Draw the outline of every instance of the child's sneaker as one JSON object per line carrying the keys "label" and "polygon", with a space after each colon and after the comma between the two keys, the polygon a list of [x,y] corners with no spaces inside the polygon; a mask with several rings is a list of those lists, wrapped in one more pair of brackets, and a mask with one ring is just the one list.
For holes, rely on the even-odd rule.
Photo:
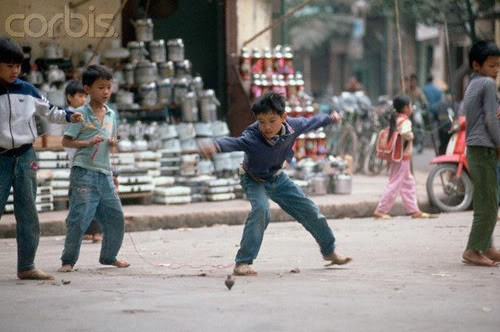
{"label": "child's sneaker", "polygon": [[256,276],[257,274],[257,272],[252,269],[249,264],[239,264],[235,266],[233,270],[234,275],[241,276]]}

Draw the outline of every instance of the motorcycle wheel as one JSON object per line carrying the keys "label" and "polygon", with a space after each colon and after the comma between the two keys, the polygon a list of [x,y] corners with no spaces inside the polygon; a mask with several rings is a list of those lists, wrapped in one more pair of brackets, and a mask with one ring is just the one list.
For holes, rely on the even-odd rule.
{"label": "motorcycle wheel", "polygon": [[353,171],[358,169],[358,159],[356,154],[358,150],[358,138],[356,133],[353,127],[349,125],[345,125],[341,130],[339,141],[338,143],[337,154],[342,157],[344,157],[349,154],[352,158],[353,165],[352,166]]}
{"label": "motorcycle wheel", "polygon": [[456,173],[458,168],[456,164],[439,164],[431,170],[428,177],[426,186],[429,199],[432,204],[444,212],[455,212],[464,211],[470,208],[472,202],[473,188],[472,182],[468,174],[464,170],[459,178],[456,177]]}
{"label": "motorcycle wheel", "polygon": [[381,159],[377,157],[376,145],[374,144],[370,144],[367,155],[366,156],[364,162],[364,173],[370,175],[379,175],[383,170],[386,165],[386,163]]}

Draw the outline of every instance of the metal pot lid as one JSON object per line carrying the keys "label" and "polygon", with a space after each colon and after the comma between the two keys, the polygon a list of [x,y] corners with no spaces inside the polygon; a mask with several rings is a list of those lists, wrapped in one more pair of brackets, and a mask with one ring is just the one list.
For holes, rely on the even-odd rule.
{"label": "metal pot lid", "polygon": [[164,46],[165,44],[164,40],[162,39],[158,40],[151,41],[150,46],[151,47]]}
{"label": "metal pot lid", "polygon": [[131,41],[127,43],[127,48],[142,48],[144,47],[144,43],[141,41]]}
{"label": "metal pot lid", "polygon": [[139,61],[136,65],[136,68],[156,68],[157,66],[155,62],[151,62],[146,60],[141,60],[143,61]]}
{"label": "metal pot lid", "polygon": [[135,21],[135,25],[148,26],[153,26],[153,22],[151,18],[142,18],[144,19],[139,19]]}
{"label": "metal pot lid", "polygon": [[168,46],[183,46],[183,40],[179,38],[180,39],[172,39],[168,40],[167,45]]}

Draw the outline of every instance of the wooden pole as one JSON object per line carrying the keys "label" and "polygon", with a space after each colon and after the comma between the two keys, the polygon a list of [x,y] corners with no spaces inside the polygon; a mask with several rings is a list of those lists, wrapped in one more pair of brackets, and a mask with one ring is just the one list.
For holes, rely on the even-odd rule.
{"label": "wooden pole", "polygon": [[396,24],[398,40],[398,51],[399,55],[400,73],[401,85],[402,91],[403,93],[406,89],[404,81],[404,73],[402,51],[402,44],[401,39],[400,24],[399,5],[398,0],[394,0],[395,5],[396,19]]}

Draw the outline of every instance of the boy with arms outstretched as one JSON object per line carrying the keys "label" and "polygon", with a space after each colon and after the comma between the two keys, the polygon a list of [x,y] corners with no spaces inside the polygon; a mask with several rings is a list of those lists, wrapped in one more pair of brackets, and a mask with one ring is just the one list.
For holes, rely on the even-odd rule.
{"label": "boy with arms outstretched", "polygon": [[326,219],[320,212],[318,208],[286,174],[281,170],[285,160],[290,160],[294,153],[292,148],[297,137],[303,133],[331,124],[340,118],[335,112],[330,115],[320,115],[310,118],[286,118],[284,97],[274,92],[269,92],[256,100],[252,106],[252,110],[258,121],[248,127],[239,138],[227,137],[218,138],[213,145],[201,145],[201,150],[203,154],[210,156],[218,152],[245,151],[244,161],[240,170],[240,179],[242,187],[251,205],[251,211],[246,220],[239,251],[236,256],[236,265],[234,269],[234,274],[244,276],[257,274],[250,266],[256,258],[260,249],[264,232],[270,220],[270,214],[268,198],[276,202],[281,208],[305,227],[317,241],[324,259],[334,264],[342,265],[351,261],[351,257],[344,257],[335,253],[335,239]]}

